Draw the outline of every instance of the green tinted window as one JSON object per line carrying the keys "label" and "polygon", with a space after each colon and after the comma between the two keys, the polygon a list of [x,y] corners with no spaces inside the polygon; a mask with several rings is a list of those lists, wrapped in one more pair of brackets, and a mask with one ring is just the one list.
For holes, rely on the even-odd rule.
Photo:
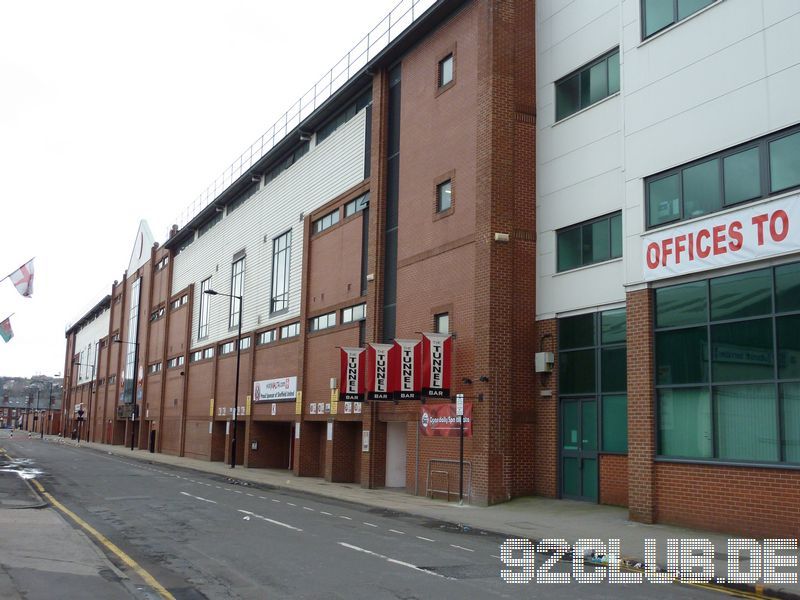
{"label": "green tinted window", "polygon": [[711,424],[711,409],[708,388],[697,389],[658,390],[659,431],[659,453],[663,455],[696,458],[711,458],[713,450]]}
{"label": "green tinted window", "polygon": [[678,20],[682,20],[717,0],[678,0]]}
{"label": "green tinted window", "polygon": [[619,91],[619,52],[615,51],[587,65],[575,73],[555,83],[556,103],[556,121],[563,119]]}
{"label": "green tinted window", "polygon": [[719,386],[714,388],[714,410],[716,427],[718,454],[719,458],[738,460],[779,461],[776,413],[776,392],[774,384],[750,385]]}
{"label": "green tinted window", "polygon": [[649,213],[649,225],[653,226],[673,221],[680,218],[680,179],[678,173],[670,176],[650,182],[648,185],[649,191],[649,199],[648,203]]}
{"label": "green tinted window", "polygon": [[627,395],[609,395],[602,398],[602,450],[609,452],[627,452],[628,419],[627,418]]}
{"label": "green tinted window", "polygon": [[706,322],[708,317],[707,310],[707,284],[704,280],[681,285],[658,289],[656,291],[656,327],[669,327],[694,324]]}
{"label": "green tinted window", "polygon": [[739,202],[756,198],[761,195],[760,163],[759,147],[755,147],[727,157],[723,160],[724,178],[724,205],[731,205]]}
{"label": "green tinted window", "polygon": [[739,381],[772,379],[774,375],[772,319],[759,319],[711,326],[712,378],[716,382]]}
{"label": "green tinted window", "polygon": [[577,74],[556,84],[556,120],[560,120],[580,110],[580,74]]}
{"label": "green tinted window", "polygon": [[706,326],[685,329],[661,332],[656,333],[656,380],[658,385],[669,384],[679,384],[702,383],[708,381],[708,362],[707,331]]}
{"label": "green tinted window", "polygon": [[672,0],[644,0],[643,4],[644,32],[644,37],[648,37],[658,31],[673,23],[675,19],[674,10],[674,6]]}
{"label": "green tinted window", "polygon": [[576,268],[582,265],[582,254],[581,231],[580,227],[564,231],[558,234],[558,271],[563,271]]}
{"label": "green tinted window", "polygon": [[781,384],[782,413],[783,431],[783,447],[784,459],[788,462],[800,463],[800,383]]}
{"label": "green tinted window", "polygon": [[584,264],[589,264],[610,259],[610,235],[609,220],[603,219],[583,226],[582,239],[582,255]]}
{"label": "green tinted window", "polygon": [[595,346],[594,323],[594,314],[586,314],[573,317],[568,317],[559,320],[559,349],[565,349]]}
{"label": "green tinted window", "polygon": [[621,219],[621,213],[612,215],[581,224],[575,225],[557,232],[557,263],[558,271],[563,271],[586,265],[604,261],[621,256],[622,252]]}
{"label": "green tinted window", "polygon": [[581,401],[582,425],[582,439],[581,450],[586,451],[597,450],[597,403],[594,401]]}
{"label": "green tinted window", "polygon": [[721,205],[719,159],[713,159],[683,170],[683,188],[684,218],[691,218],[704,215],[719,210]]}
{"label": "green tinted window", "polygon": [[770,152],[771,191],[774,192],[800,185],[800,133],[796,133],[774,141],[769,144]]}
{"label": "green tinted window", "polygon": [[622,256],[622,220],[621,213],[611,217],[610,223],[611,233],[611,258],[617,258]]}
{"label": "green tinted window", "polygon": [[800,315],[791,315],[777,318],[776,323],[778,347],[778,360],[779,378],[784,379],[800,379]]}
{"label": "green tinted window", "polygon": [[626,310],[622,307],[621,309],[606,311],[601,314],[601,343],[604,345],[618,343],[624,343],[626,340]]}
{"label": "green tinted window", "polygon": [[581,72],[581,102],[582,106],[588,106],[604,98],[608,95],[607,69],[607,63],[603,61]]}
{"label": "green tinted window", "polygon": [[563,352],[559,354],[559,390],[561,394],[575,394],[594,393],[596,389],[595,380],[595,350],[583,350],[579,351]]}
{"label": "green tinted window", "polygon": [[754,271],[711,279],[710,289],[711,299],[711,320],[720,320],[754,316],[771,313],[772,307],[772,274],[770,268]]}
{"label": "green tinted window", "polygon": [[579,446],[580,442],[579,438],[580,434],[580,401],[570,401],[561,403],[562,411],[561,417],[562,429],[562,448],[568,450],[577,450]]}
{"label": "green tinted window", "polygon": [[614,94],[620,90],[620,71],[619,52],[617,52],[608,57],[608,90],[609,94]]}
{"label": "green tinted window", "polygon": [[775,268],[776,308],[778,312],[795,311],[800,310],[800,262],[787,265],[783,265]]}
{"label": "green tinted window", "polygon": [[601,387],[603,392],[624,392],[627,388],[627,381],[626,348],[621,348],[603,349],[601,352]]}

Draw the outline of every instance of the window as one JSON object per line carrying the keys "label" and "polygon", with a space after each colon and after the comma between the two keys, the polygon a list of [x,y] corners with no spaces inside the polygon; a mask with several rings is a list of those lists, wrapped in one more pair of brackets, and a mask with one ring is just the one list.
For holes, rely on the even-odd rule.
{"label": "window", "polygon": [[271,330],[259,333],[257,339],[257,344],[262,345],[270,343],[276,341],[276,330]]}
{"label": "window", "polygon": [[453,82],[454,76],[454,55],[451,53],[438,62],[438,86],[441,88]]}
{"label": "window", "polygon": [[173,310],[178,308],[181,306],[181,302],[180,298],[177,299],[171,302],[170,307]]}
{"label": "window", "polygon": [[151,313],[150,318],[151,321],[155,321],[161,318],[165,315],[166,311],[165,307],[162,306]]}
{"label": "window", "polygon": [[148,373],[150,374],[154,374],[160,372],[162,369],[162,363],[158,362],[160,363],[155,363],[148,366]]}
{"label": "window", "polygon": [[446,180],[436,186],[436,208],[437,212],[444,212],[452,207],[452,180]]}
{"label": "window", "polygon": [[239,349],[241,350],[245,350],[250,348],[251,344],[251,338],[249,337],[242,337],[240,340],[239,345]]}
{"label": "window", "polygon": [[342,322],[343,324],[366,319],[366,303],[361,304],[346,308],[342,310]]}
{"label": "window", "polygon": [[649,177],[645,181],[648,228],[711,214],[731,206],[764,198],[772,194],[800,186],[800,131],[795,127],[787,133],[782,132],[747,143]]}
{"label": "window", "polygon": [[265,182],[265,186],[294,164],[309,151],[310,145],[307,140],[278,163],[278,165],[266,173],[264,177]]}
{"label": "window", "polygon": [[665,28],[690,16],[708,5],[712,4],[717,0],[642,0],[642,28],[643,38],[649,37]]}
{"label": "window", "polygon": [[449,320],[449,313],[439,313],[434,315],[434,333],[450,333]]}
{"label": "window", "polygon": [[[563,398],[593,398],[599,402],[599,429],[601,450],[605,452],[627,453],[627,396],[626,309],[620,308],[597,313],[587,314],[559,319],[558,324],[559,395]],[[594,430],[584,435],[598,435]]]}
{"label": "window", "polygon": [[339,222],[339,208],[314,221],[312,225],[312,229],[313,233],[319,233],[331,227]]}
{"label": "window", "polygon": [[175,357],[168,360],[167,364],[167,368],[173,368],[184,365],[184,358],[181,354],[181,356]]}
{"label": "window", "polygon": [[561,120],[609,96],[619,92],[620,84],[619,49],[614,50],[560,80],[555,83],[556,105],[556,122]]}
{"label": "window", "polygon": [[355,214],[363,210],[368,207],[369,203],[369,193],[367,193],[345,204],[344,209],[344,217],[346,218]]}
{"label": "window", "polygon": [[300,331],[300,323],[294,323],[281,327],[280,331],[280,335],[281,339],[285,339],[295,337],[299,335]]}
{"label": "window", "polygon": [[116,375],[110,375],[107,380],[107,382],[109,385],[117,383],[116,382]]}
{"label": "window", "polygon": [[229,203],[226,205],[226,214],[229,215],[246,201],[258,192],[260,184],[260,180],[255,182],[254,182]]}
{"label": "window", "polygon": [[214,347],[209,347],[203,350],[203,358],[206,359],[213,358],[214,356]]}
{"label": "window", "polygon": [[[243,288],[244,278],[245,258],[243,257],[232,263],[231,274],[231,278],[229,312],[229,328],[233,328],[238,327],[241,316],[241,302],[240,298],[243,296],[244,286]],[[233,297],[238,296],[239,298]]]}
{"label": "window", "polygon": [[159,271],[165,268],[168,264],[169,260],[169,256],[167,255],[162,258],[156,265],[155,270]]}
{"label": "window", "polygon": [[272,281],[272,290],[270,311],[274,313],[288,309],[289,289],[289,277],[291,246],[291,230],[273,240]]}
{"label": "window", "polygon": [[336,325],[336,312],[332,312],[309,319],[309,327],[310,331],[317,331],[333,327]]}
{"label": "window", "polygon": [[[761,463],[800,462],[797,410],[797,387],[800,383],[800,364],[796,359],[800,351],[800,303],[796,300],[800,282],[800,262],[713,278],[709,280],[656,289],[656,377],[659,455],[672,457]],[[788,293],[793,295],[793,302],[785,302]]]}
{"label": "window", "polygon": [[141,289],[141,279],[136,279],[132,285],[131,294],[131,302],[129,312],[128,327],[126,335],[129,343],[124,344],[127,348],[124,375],[123,403],[129,404],[135,401],[134,396],[135,374],[136,344],[132,342],[138,339],[139,312],[139,308]]}
{"label": "window", "polygon": [[316,134],[316,140],[317,146],[331,135],[340,127],[346,123],[372,102],[371,90],[367,90],[352,104],[338,114],[319,129]]}
{"label": "window", "polygon": [[203,352],[201,351],[195,351],[190,354],[190,362],[196,362],[202,360],[203,356]]}
{"label": "window", "polygon": [[557,270],[560,272],[616,258],[622,257],[622,241],[621,212],[565,228],[557,232]]}
{"label": "window", "polygon": [[211,285],[210,284],[211,278],[201,281],[200,294],[199,319],[198,326],[198,339],[203,339],[208,337],[209,314],[210,302],[210,296],[204,292],[211,289]]}
{"label": "window", "polygon": [[219,346],[219,354],[224,355],[232,353],[236,350],[234,342],[227,342]]}

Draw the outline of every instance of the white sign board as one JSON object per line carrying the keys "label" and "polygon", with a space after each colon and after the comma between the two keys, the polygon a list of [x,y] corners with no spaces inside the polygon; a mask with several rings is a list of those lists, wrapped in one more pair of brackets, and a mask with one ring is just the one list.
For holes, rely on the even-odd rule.
{"label": "white sign board", "polygon": [[270,402],[294,400],[297,392],[297,376],[283,378],[264,380],[254,382],[253,398],[254,402]]}
{"label": "white sign board", "polygon": [[706,218],[644,235],[642,241],[644,281],[649,281],[753,261],[800,250],[800,194],[794,194],[773,201],[751,205],[736,211],[710,216]]}
{"label": "white sign board", "polygon": [[456,416],[463,416],[464,412],[464,394],[456,394]]}

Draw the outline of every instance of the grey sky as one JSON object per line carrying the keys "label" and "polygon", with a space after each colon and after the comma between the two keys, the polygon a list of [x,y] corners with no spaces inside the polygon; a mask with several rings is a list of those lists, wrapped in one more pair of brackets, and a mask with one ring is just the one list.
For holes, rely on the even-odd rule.
{"label": "grey sky", "polygon": [[359,0],[282,2],[242,0],[192,1],[143,0],[138,2],[41,0],[0,3],[0,203],[4,219],[0,240],[0,276],[6,275],[35,255],[35,289],[33,299],[22,298],[8,280],[0,284],[0,321],[11,313],[15,337],[8,343],[0,343],[0,376],[52,375],[64,371],[64,326],[106,293],[126,268],[140,218],[147,220],[158,242],[164,241],[171,222],[230,164],[396,4],[387,0]]}

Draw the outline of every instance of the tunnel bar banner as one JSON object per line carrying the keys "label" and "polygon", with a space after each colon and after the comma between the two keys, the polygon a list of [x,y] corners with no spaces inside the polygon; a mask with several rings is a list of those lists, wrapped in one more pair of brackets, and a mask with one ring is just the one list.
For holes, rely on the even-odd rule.
{"label": "tunnel bar banner", "polygon": [[430,398],[450,398],[450,376],[451,370],[450,366],[452,355],[452,339],[450,334],[430,333],[424,333],[422,341],[422,396]]}
{"label": "tunnel bar banner", "polygon": [[367,367],[366,371],[367,379],[366,386],[369,400],[392,400],[394,390],[396,386],[395,377],[398,365],[396,358],[398,351],[397,346],[393,344],[380,344],[370,343],[367,347]]}
{"label": "tunnel bar banner", "polygon": [[360,402],[364,400],[364,395],[366,386],[365,375],[365,363],[366,353],[364,348],[344,348],[340,348],[341,368],[341,377],[340,381],[341,391],[341,400],[346,402],[349,401]]}
{"label": "tunnel bar banner", "polygon": [[396,350],[395,373],[396,383],[394,396],[396,400],[420,400],[420,393],[422,377],[421,358],[422,345],[420,340],[395,339],[395,346]]}
{"label": "tunnel bar banner", "polygon": [[800,193],[771,201],[753,205],[725,214],[715,215],[690,223],[644,235],[642,241],[644,281],[652,281],[668,277],[738,264],[800,250]]}

